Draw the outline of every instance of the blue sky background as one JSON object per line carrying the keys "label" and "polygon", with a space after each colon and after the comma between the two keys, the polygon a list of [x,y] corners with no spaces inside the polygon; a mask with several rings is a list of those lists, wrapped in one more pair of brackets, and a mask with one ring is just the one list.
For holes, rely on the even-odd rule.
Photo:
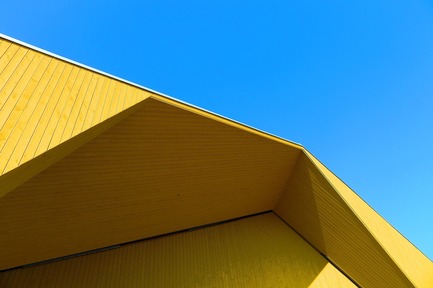
{"label": "blue sky background", "polygon": [[337,1],[143,1],[45,1],[0,0],[0,32],[30,44],[204,108],[252,126],[302,144],[350,186],[377,211],[429,257],[433,258],[433,2],[413,0]]}

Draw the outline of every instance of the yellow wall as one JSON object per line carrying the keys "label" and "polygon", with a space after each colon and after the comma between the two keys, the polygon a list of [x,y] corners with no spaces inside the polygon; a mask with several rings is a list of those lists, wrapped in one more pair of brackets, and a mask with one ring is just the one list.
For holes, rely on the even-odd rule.
{"label": "yellow wall", "polygon": [[[108,76],[10,41],[0,37],[0,198],[77,148],[130,114],[123,112],[150,97],[227,125],[244,130],[292,147],[300,148],[300,146],[201,110],[157,94]],[[77,141],[75,137],[96,126],[100,127]],[[69,140],[73,140],[63,148],[57,149],[54,153],[50,151]],[[18,169],[24,165],[26,169]],[[117,119],[112,120],[115,114]]]}
{"label": "yellow wall", "polygon": [[[0,198],[0,230],[5,231],[0,239],[0,269],[8,268],[57,257],[144,238],[224,220],[270,210],[274,207],[279,194],[284,187],[299,151],[294,148],[218,122],[153,99],[149,99],[137,105],[137,111],[9,193]],[[62,148],[67,142],[52,149]]]}
{"label": "yellow wall", "polygon": [[17,269],[0,273],[0,287],[154,287],[303,287],[355,287],[349,280],[330,264],[317,252],[272,213],[260,215],[189,232],[185,232],[125,245],[116,249],[34,267]]}
{"label": "yellow wall", "polygon": [[359,284],[363,287],[377,287],[378,283],[383,287],[414,287],[407,277],[394,262],[353,211],[305,153],[301,153],[299,157],[284,191],[274,211],[326,256]]}
{"label": "yellow wall", "polygon": [[[0,197],[59,159],[59,157],[47,157],[43,159],[44,164],[34,165],[20,172],[12,172],[18,167],[41,155],[49,150],[149,97],[151,93],[133,86],[20,45],[0,38],[0,117],[0,177],[6,175],[0,179]],[[68,151],[64,154],[62,150],[55,154],[61,157],[67,155]]]}
{"label": "yellow wall", "polygon": [[312,155],[306,152],[309,159],[317,166],[320,171],[327,179],[341,197],[372,235],[377,242],[381,245],[384,250],[416,287],[433,287],[433,263],[426,257],[414,246],[408,241],[356,194],[342,181],[337,177]]}
{"label": "yellow wall", "polygon": [[2,107],[0,117],[0,175],[11,170],[53,147],[137,103],[147,98],[151,93],[135,87],[71,64],[11,42],[5,40],[0,43],[0,107]]}
{"label": "yellow wall", "polygon": [[[391,287],[431,287],[433,283],[433,263],[403,237],[315,158],[300,146],[106,75],[0,37],[0,270],[25,264],[143,238],[272,209],[315,247],[364,287],[376,287],[377,283]],[[332,265],[326,264],[322,271],[332,270]],[[319,277],[311,283],[322,283]]]}

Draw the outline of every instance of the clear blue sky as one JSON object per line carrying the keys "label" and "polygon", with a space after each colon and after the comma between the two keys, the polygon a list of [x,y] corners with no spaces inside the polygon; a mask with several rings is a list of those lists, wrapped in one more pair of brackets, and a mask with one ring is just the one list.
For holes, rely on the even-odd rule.
{"label": "clear blue sky", "polygon": [[153,89],[244,123],[302,144],[349,185],[377,211],[429,257],[433,258],[433,2],[410,0],[340,1],[108,1],[45,1],[0,0],[0,32],[38,47]]}

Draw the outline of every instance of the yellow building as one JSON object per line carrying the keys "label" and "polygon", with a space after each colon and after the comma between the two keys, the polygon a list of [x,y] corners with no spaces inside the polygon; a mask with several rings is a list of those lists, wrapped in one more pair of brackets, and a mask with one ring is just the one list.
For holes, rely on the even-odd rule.
{"label": "yellow building", "polygon": [[355,193],[302,146],[238,123],[179,101],[1,35],[0,46],[0,287],[357,287],[433,287],[433,263],[361,199]]}

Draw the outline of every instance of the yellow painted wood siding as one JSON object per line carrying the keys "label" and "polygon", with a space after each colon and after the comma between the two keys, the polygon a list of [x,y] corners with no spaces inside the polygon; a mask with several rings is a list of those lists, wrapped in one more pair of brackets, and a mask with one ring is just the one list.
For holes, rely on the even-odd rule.
{"label": "yellow painted wood siding", "polygon": [[356,287],[351,282],[308,244],[272,213],[268,213],[206,228],[185,232],[125,245],[115,249],[43,265],[18,269],[0,273],[0,287],[9,287],[126,287],[266,287]]}
{"label": "yellow painted wood siding", "polygon": [[[432,287],[432,263],[317,160],[306,151],[296,163],[301,146],[292,143],[115,78],[0,37],[0,236],[0,269],[141,238],[276,208],[277,213],[339,266],[365,287],[384,282],[391,287],[405,286]],[[275,205],[286,181],[287,185],[280,202]],[[287,182],[295,162],[295,174]],[[87,238],[78,237],[83,232]]]}
{"label": "yellow painted wood siding", "polygon": [[274,211],[288,223],[306,239],[360,285],[364,287],[415,287],[379,244],[362,222],[353,212],[347,204],[305,153],[301,153],[294,168],[286,187]]}
{"label": "yellow painted wood siding", "polygon": [[433,263],[378,214],[343,182],[337,177],[310,153],[306,152],[308,156],[320,170],[320,171],[327,179],[355,214],[362,222],[372,235],[384,249],[390,257],[397,264],[416,287],[433,287]]}
{"label": "yellow painted wood siding", "polygon": [[[72,138],[48,150],[42,154],[24,163],[7,173],[0,176],[0,204],[3,200],[1,198],[8,193],[33,177],[39,173],[81,146],[124,119],[137,110],[140,106],[141,102],[96,125],[87,129],[83,132]],[[0,217],[2,211],[0,209]]]}
{"label": "yellow painted wood siding", "polygon": [[151,93],[120,81],[58,59],[7,40],[1,40],[0,45],[0,175],[4,174],[99,123],[149,97]]}
{"label": "yellow painted wood siding", "polygon": [[[70,144],[66,145],[69,149],[56,149],[55,157],[45,157],[48,151],[84,132],[88,129],[141,102],[151,96],[158,100],[191,112],[278,142],[293,147],[300,148],[300,146],[213,114],[154,93],[140,87],[62,59],[47,53],[37,51],[7,39],[2,39],[0,35],[0,198],[7,193],[66,155],[61,153],[74,150],[85,142],[73,141],[74,147]],[[26,169],[16,169],[26,163]],[[95,131],[103,132],[103,129],[96,129]],[[92,137],[81,137],[88,140]],[[106,123],[102,127],[108,128]]]}
{"label": "yellow painted wood siding", "polygon": [[139,109],[121,122],[82,146],[0,199],[0,229],[5,232],[0,239],[0,270],[38,261],[134,240],[273,209],[298,156],[298,149],[201,116],[153,99],[149,99],[137,105]]}

